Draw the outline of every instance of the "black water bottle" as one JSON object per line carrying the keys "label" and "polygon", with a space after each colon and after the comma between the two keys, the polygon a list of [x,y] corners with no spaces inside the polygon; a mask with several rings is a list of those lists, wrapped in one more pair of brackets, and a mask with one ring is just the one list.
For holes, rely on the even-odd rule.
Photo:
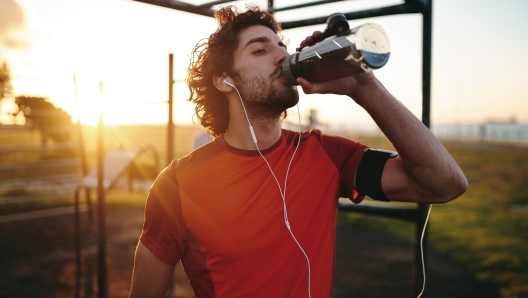
{"label": "black water bottle", "polygon": [[290,84],[297,85],[296,79],[301,76],[312,83],[319,83],[333,80],[381,68],[387,63],[390,55],[390,44],[386,33],[378,24],[368,23],[352,29],[348,29],[348,22],[343,14],[337,13],[331,15],[327,20],[327,27],[319,39],[313,44],[297,49],[296,53],[287,57],[282,66],[283,75]]}

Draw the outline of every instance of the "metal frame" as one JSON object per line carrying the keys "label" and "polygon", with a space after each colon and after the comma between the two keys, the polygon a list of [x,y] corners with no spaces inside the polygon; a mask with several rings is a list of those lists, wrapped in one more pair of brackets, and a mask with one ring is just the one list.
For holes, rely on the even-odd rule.
{"label": "metal frame", "polygon": [[[432,42],[432,10],[433,0],[405,0],[402,4],[360,11],[348,12],[343,12],[348,20],[352,20],[392,15],[421,13],[423,17],[422,46],[423,63],[422,68],[422,123],[430,128],[430,114]],[[398,219],[407,220],[416,223],[416,231],[415,258],[412,271],[413,297],[417,296],[422,290],[423,279],[422,260],[420,241],[429,206],[425,204],[416,204],[409,208],[393,208],[388,205],[384,206],[358,205],[339,203],[340,210],[380,215]],[[132,0],[145,3],[210,17],[214,16],[213,6],[234,1],[213,1],[199,5],[193,5],[175,0]],[[268,10],[276,12],[293,10],[301,8],[310,7],[347,0],[334,0],[318,1],[275,9],[273,0],[268,0]],[[281,23],[283,30],[312,25],[325,24],[327,16]],[[423,247],[424,256],[426,251],[427,229],[424,234]],[[169,94],[172,94],[172,84],[170,84]],[[426,297],[425,291],[421,297]]]}
{"label": "metal frame", "polygon": [[[130,155],[131,160],[124,164],[124,168],[115,174],[115,176],[105,177],[105,168],[115,168],[116,164],[112,162],[112,158],[107,159],[104,157],[112,152],[111,150],[105,155],[103,149],[102,130],[98,135],[98,157],[96,171],[89,173],[77,187],[74,192],[74,226],[75,234],[74,243],[76,258],[76,276],[75,297],[80,297],[81,293],[82,267],[81,232],[81,221],[80,216],[81,208],[80,197],[82,192],[84,192],[89,221],[88,224],[88,233],[96,235],[97,253],[97,269],[98,297],[103,298],[109,297],[106,256],[106,210],[105,195],[114,186],[118,179],[128,172],[129,174],[129,189],[132,182],[130,176],[130,165],[141,156],[148,152],[152,154],[154,166],[159,170],[159,155],[155,146],[148,144],[143,145],[139,148],[125,150],[125,154]],[[92,206],[91,191],[96,191],[97,195],[96,209],[96,222],[94,228],[94,206]],[[86,280],[91,280],[92,276],[86,276]],[[87,289],[92,290],[91,282]],[[97,182],[94,184],[95,177]],[[101,124],[99,129],[103,128]],[[86,296],[91,297],[87,293]]]}

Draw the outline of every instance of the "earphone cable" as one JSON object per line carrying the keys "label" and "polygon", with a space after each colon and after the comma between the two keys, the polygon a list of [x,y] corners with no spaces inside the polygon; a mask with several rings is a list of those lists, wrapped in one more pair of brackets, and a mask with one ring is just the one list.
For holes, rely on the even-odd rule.
{"label": "earphone cable", "polygon": [[224,82],[233,87],[234,87],[238,95],[244,110],[245,116],[248,122],[250,132],[258,152],[265,162],[269,169],[278,186],[281,197],[282,197],[283,205],[284,218],[285,224],[295,242],[305,257],[308,265],[308,297],[311,298],[311,291],[310,287],[311,283],[311,266],[310,261],[306,253],[298,241],[293,233],[289,222],[286,204],[286,196],[287,180],[289,173],[290,168],[295,155],[300,144],[301,138],[301,129],[300,112],[297,104],[299,129],[298,134],[298,141],[287,168],[284,185],[284,191],[279,182],[268,161],[261,152],[258,146],[257,139],[252,126],[249,119],[246,109],[241,96],[236,86],[224,80]]}
{"label": "earphone cable", "polygon": [[417,298],[420,298],[424,292],[425,288],[426,281],[425,264],[424,260],[423,243],[424,236],[425,232],[429,219],[432,207],[433,206],[429,205],[427,216],[425,221],[420,240],[421,259],[422,265],[423,276],[423,280],[422,289]]}

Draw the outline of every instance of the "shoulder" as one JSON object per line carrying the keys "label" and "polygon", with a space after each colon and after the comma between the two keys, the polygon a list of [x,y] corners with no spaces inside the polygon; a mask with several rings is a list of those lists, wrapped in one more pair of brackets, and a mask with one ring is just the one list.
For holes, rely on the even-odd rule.
{"label": "shoulder", "polygon": [[[317,129],[310,129],[312,130],[301,132],[301,144],[309,140],[314,140],[321,144],[323,147],[331,149],[344,148],[344,147],[355,150],[356,149],[363,149],[367,148],[365,145],[357,141],[342,136],[326,134],[321,131]],[[287,143],[297,142],[299,138],[299,132],[292,131],[284,129],[282,133]]]}
{"label": "shoulder", "polygon": [[197,165],[202,164],[210,160],[223,151],[223,149],[215,140],[196,149],[187,155],[178,159],[174,160],[165,168],[161,171],[152,185],[151,192],[157,193],[161,193],[172,190],[174,193],[178,188],[178,183],[176,178],[179,172],[184,171]]}
{"label": "shoulder", "polygon": [[[325,153],[338,169],[341,169],[343,165],[348,163],[357,164],[362,159],[364,152],[368,147],[366,145],[354,140],[341,136],[325,134],[319,130],[313,129],[312,130],[301,133],[301,142],[300,147],[309,148],[316,146],[320,147],[324,153]],[[296,142],[299,138],[299,133],[285,130],[283,133],[287,142]]]}
{"label": "shoulder", "polygon": [[212,141],[192,151],[192,152],[185,156],[173,161],[168,167],[175,173],[195,166],[201,164],[210,160],[219,154],[226,150],[219,144],[219,140],[216,139]]}

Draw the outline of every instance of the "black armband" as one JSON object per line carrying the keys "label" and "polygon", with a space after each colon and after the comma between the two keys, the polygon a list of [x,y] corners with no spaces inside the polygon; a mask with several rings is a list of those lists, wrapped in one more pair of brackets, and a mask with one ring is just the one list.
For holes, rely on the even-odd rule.
{"label": "black armband", "polygon": [[382,173],[386,162],[390,158],[394,158],[399,155],[395,152],[386,150],[376,150],[368,148],[364,151],[364,155],[358,166],[356,174],[356,190],[361,193],[365,194],[376,200],[385,201],[389,201],[383,192],[381,184]]}

